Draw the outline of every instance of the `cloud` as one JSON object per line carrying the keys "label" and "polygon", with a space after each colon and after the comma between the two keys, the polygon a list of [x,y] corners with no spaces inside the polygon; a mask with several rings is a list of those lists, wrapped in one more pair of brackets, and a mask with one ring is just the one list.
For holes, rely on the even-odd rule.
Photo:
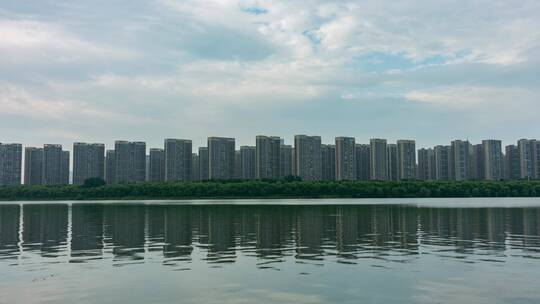
{"label": "cloud", "polygon": [[61,26],[49,23],[31,20],[23,20],[5,19],[0,21],[0,36],[2,39],[0,42],[0,50],[3,54],[2,58],[0,62],[14,60],[27,63],[39,60],[50,60],[54,61],[67,62],[79,60],[87,60],[91,58],[113,58],[119,60],[130,58],[131,59],[136,56],[134,51],[130,50],[102,45],[85,40],[68,32]]}

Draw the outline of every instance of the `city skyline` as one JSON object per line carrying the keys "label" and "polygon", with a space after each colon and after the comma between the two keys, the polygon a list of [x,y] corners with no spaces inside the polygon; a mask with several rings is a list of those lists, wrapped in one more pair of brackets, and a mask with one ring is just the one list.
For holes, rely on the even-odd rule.
{"label": "city skyline", "polygon": [[193,181],[242,179],[246,180],[263,179],[277,179],[295,175],[307,181],[373,180],[394,181],[411,179],[430,180],[461,180],[540,179],[540,141],[535,139],[519,139],[513,144],[503,146],[501,140],[487,139],[476,145],[467,140],[452,140],[449,145],[417,148],[415,140],[401,139],[393,143],[381,138],[371,138],[369,144],[357,143],[354,137],[335,137],[335,144],[324,144],[317,135],[294,135],[294,146],[286,145],[284,139],[278,136],[256,135],[254,146],[238,146],[233,137],[207,137],[207,147],[192,148],[192,140],[167,138],[163,142],[163,147],[150,147],[144,142],[115,141],[114,150],[108,149],[101,143],[73,142],[73,153],[56,144],[44,144],[42,148],[24,146],[17,143],[0,143],[0,185],[16,185],[23,181],[25,185],[83,184],[86,179],[96,177],[104,179],[108,184],[128,182],[161,181]]}
{"label": "city skyline", "polygon": [[222,137],[234,135],[238,145],[249,145],[254,134],[318,134],[324,143],[332,143],[334,135],[354,137],[365,144],[370,138],[385,138],[390,142],[413,136],[420,147],[443,144],[453,136],[475,142],[494,137],[507,142],[519,137],[534,138],[540,126],[536,111],[540,101],[540,18],[540,6],[534,1],[516,3],[505,1],[476,2],[462,1],[439,3],[408,1],[399,3],[374,1],[296,1],[280,2],[261,0],[218,1],[170,0],[117,2],[98,5],[90,1],[80,1],[75,5],[61,1],[41,1],[33,4],[0,0],[0,77],[0,126],[4,142],[23,142],[31,147],[53,142],[70,148],[72,141],[101,142],[110,147],[116,139],[145,141],[150,146],[158,146],[164,138],[193,138],[193,147],[205,146],[206,135]]}

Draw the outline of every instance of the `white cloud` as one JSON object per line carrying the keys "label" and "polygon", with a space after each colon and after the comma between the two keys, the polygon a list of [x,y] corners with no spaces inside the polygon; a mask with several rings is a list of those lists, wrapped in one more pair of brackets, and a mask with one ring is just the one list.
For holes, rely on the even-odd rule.
{"label": "white cloud", "polygon": [[117,60],[126,59],[133,59],[135,56],[135,52],[131,50],[102,45],[98,43],[88,41],[70,33],[61,26],[44,22],[29,20],[19,20],[5,19],[0,21],[0,51],[3,55],[0,61],[14,60],[26,62],[31,62],[37,60],[62,61],[67,62],[75,60],[94,58],[98,57],[107,58],[113,58]]}

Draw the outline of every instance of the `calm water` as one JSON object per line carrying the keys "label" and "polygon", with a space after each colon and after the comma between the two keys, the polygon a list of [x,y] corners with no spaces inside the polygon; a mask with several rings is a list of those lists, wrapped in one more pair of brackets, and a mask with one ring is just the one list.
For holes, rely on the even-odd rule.
{"label": "calm water", "polygon": [[427,200],[348,200],[276,201],[255,201],[224,205],[201,202],[193,204],[157,203],[0,203],[0,303],[336,303],[540,303],[540,199],[471,199]]}

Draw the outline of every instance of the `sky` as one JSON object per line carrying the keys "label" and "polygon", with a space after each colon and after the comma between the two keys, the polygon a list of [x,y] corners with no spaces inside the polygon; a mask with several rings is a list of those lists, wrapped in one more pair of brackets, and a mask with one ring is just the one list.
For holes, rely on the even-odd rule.
{"label": "sky", "polygon": [[292,1],[174,0],[97,0],[85,1],[44,0],[36,1],[0,0],[0,142],[17,142],[29,147],[58,142],[70,150],[74,141],[101,142],[112,148],[115,139],[147,141],[147,147],[162,147],[164,138],[191,138],[195,147],[204,145],[208,136],[236,137],[238,145],[254,145],[256,135],[278,135],[291,144],[294,134],[321,135],[324,144],[333,142],[335,136],[353,136],[361,143],[367,143],[370,138],[415,139],[418,147],[446,144],[455,139],[468,139],[474,143],[491,137],[509,145],[520,138],[540,138],[540,1],[458,0],[347,1],[299,0]]}

